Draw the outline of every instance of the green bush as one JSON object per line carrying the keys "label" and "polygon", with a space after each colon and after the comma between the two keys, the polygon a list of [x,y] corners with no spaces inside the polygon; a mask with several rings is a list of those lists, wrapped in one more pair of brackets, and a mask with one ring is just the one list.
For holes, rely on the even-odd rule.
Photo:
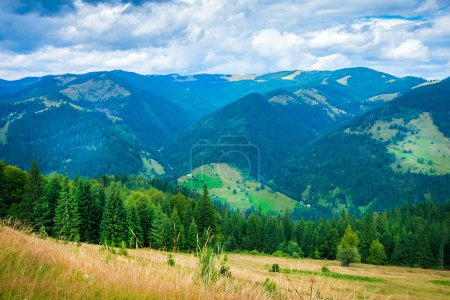
{"label": "green bush", "polygon": [[122,255],[127,256],[129,255],[128,250],[126,247],[126,245],[124,241],[123,240],[120,244],[119,254]]}
{"label": "green bush", "polygon": [[172,253],[169,253],[168,255],[167,262],[170,267],[176,266],[175,265],[175,261],[174,257]]}
{"label": "green bush", "polygon": [[270,272],[274,272],[278,273],[280,272],[280,268],[278,264],[272,264],[270,271]]}
{"label": "green bush", "polygon": [[287,257],[288,255],[282,251],[281,250],[277,250],[271,254],[273,255],[271,256],[280,257]]}
{"label": "green bush", "polygon": [[266,279],[264,283],[264,289],[267,294],[273,294],[277,292],[277,286],[275,282],[267,278]]}

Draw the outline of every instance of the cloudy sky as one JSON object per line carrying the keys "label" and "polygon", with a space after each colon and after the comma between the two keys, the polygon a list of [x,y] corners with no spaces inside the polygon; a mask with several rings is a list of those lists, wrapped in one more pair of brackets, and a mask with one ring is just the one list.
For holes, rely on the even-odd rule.
{"label": "cloudy sky", "polygon": [[238,73],[242,74],[253,73],[259,74],[281,70],[319,70],[358,66],[365,66],[399,76],[412,75],[428,78],[442,78],[450,76],[450,1],[446,0],[338,0],[167,0],[0,0],[0,78],[9,79],[48,74],[77,73],[101,70],[121,69],[146,74]]}

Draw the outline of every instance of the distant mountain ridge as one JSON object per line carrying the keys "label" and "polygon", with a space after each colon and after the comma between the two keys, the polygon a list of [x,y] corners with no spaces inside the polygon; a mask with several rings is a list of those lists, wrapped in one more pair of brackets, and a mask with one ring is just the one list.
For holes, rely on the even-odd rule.
{"label": "distant mountain ridge", "polygon": [[[104,173],[161,175],[178,171],[185,168],[189,150],[186,145],[193,145],[198,141],[185,138],[197,128],[203,128],[205,120],[210,120],[208,126],[220,126],[219,133],[225,136],[243,135],[256,141],[256,145],[263,148],[261,173],[265,178],[284,156],[292,154],[300,147],[341,122],[406,92],[415,86],[426,83],[424,79],[410,77],[400,78],[365,68],[355,68],[333,71],[285,71],[262,75],[225,75],[221,74],[175,75],[141,75],[124,71],[96,72],[84,74],[51,75],[11,81],[0,80],[0,159],[26,169],[32,159],[36,159],[46,173],[61,172],[73,175],[93,176]],[[246,120],[244,125],[222,126],[226,116],[229,122]],[[186,144],[173,148],[173,140],[186,140]],[[177,156],[186,159],[179,165]],[[210,135],[208,139],[212,140],[219,135]],[[271,141],[278,141],[272,150]],[[242,98],[248,99],[249,103],[240,100],[233,102]],[[218,160],[214,155],[209,155],[212,160]],[[219,116],[229,110],[229,115]],[[173,149],[174,153],[167,153],[168,149]]]}

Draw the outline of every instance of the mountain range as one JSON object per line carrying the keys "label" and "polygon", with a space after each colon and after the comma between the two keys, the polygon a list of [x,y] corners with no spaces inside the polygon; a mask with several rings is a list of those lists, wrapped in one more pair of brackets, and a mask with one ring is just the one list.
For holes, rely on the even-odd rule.
{"label": "mountain range", "polygon": [[174,180],[196,168],[209,163],[226,163],[281,192],[314,208],[335,209],[344,206],[362,210],[373,209],[426,199],[446,200],[449,194],[450,153],[449,146],[449,79],[439,82],[413,77],[400,78],[366,68],[352,68],[333,71],[286,71],[261,75],[200,74],[196,75],[143,75],[122,71],[54,75],[10,81],[0,80],[0,159],[25,169],[34,158],[46,173],[57,172],[83,176],[143,174],[150,177],[165,176]]}

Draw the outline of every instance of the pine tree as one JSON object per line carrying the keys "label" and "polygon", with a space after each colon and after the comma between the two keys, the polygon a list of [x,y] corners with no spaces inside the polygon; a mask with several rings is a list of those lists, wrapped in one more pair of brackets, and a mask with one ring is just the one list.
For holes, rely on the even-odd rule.
{"label": "pine tree", "polygon": [[264,230],[264,244],[263,248],[264,252],[269,253],[273,253],[277,249],[279,244],[282,242],[282,238],[280,235],[280,231],[278,227],[280,227],[276,218],[272,216],[268,216],[266,220]]}
{"label": "pine tree", "polygon": [[45,196],[48,207],[48,214],[47,214],[43,224],[47,231],[49,235],[53,235],[53,234],[55,211],[61,190],[61,180],[60,176],[53,175],[47,185],[45,191]]}
{"label": "pine tree", "polygon": [[245,249],[250,250],[262,250],[264,233],[264,229],[262,219],[260,215],[251,214],[247,221],[247,227],[246,234],[244,237],[244,245]]}
{"label": "pine tree", "polygon": [[99,228],[101,217],[101,210],[99,201],[97,197],[92,189],[90,181],[85,180],[80,180],[76,188],[75,195],[76,200],[78,201],[80,218],[80,240],[91,243],[95,243],[99,241]]}
{"label": "pine tree", "polygon": [[378,235],[377,233],[376,226],[373,214],[369,214],[363,217],[360,233],[360,245],[359,247],[361,255],[363,262],[367,261],[367,259],[369,255],[369,250],[371,246],[373,241],[378,239]]}
{"label": "pine tree", "polygon": [[343,266],[347,266],[351,263],[360,261],[360,255],[358,249],[359,240],[357,235],[352,229],[349,224],[346,229],[342,239],[338,246],[337,259],[340,260]]}
{"label": "pine tree", "polygon": [[171,239],[171,243],[169,245],[172,249],[172,251],[176,251],[179,249],[183,249],[185,245],[185,234],[184,227],[181,222],[180,218],[179,218],[177,209],[175,208],[172,213],[169,224],[170,224],[170,230],[168,230],[168,235]]}
{"label": "pine tree", "polygon": [[44,225],[44,221],[48,212],[48,205],[44,196],[44,190],[43,188],[44,184],[44,180],[41,174],[37,163],[33,160],[31,164],[31,168],[29,173],[27,179],[25,186],[24,201],[24,218],[29,221],[36,226],[37,229]]}
{"label": "pine tree", "polygon": [[167,239],[165,231],[166,223],[168,223],[167,216],[164,214],[159,206],[157,206],[154,211],[154,215],[151,226],[149,236],[150,247],[160,249],[164,248],[165,244],[165,242]]}
{"label": "pine tree", "polygon": [[199,233],[203,234],[206,230],[210,229],[214,235],[217,231],[217,222],[216,211],[211,201],[208,196],[208,190],[205,184],[204,186],[203,193],[199,201],[196,205],[195,216],[195,220],[198,227]]}
{"label": "pine tree", "polygon": [[137,246],[135,247],[141,246],[142,248],[144,241],[144,236],[138,211],[136,205],[131,205],[131,206],[128,210],[128,217],[129,243],[130,247]]}
{"label": "pine tree", "polygon": [[336,228],[331,228],[327,233],[323,242],[320,246],[320,257],[332,260],[336,259],[337,249],[339,242],[339,234]]}
{"label": "pine tree", "polygon": [[189,226],[187,237],[186,246],[189,251],[194,251],[197,249],[198,235],[198,229],[194,219],[192,218],[191,222]]}
{"label": "pine tree", "polygon": [[67,178],[64,178],[60,192],[57,204],[55,211],[54,226],[54,230],[53,231],[56,236],[61,239],[79,241],[79,226],[80,222],[78,208],[78,204],[72,194],[71,184]]}
{"label": "pine tree", "polygon": [[109,197],[107,197],[102,219],[100,226],[100,239],[101,243],[105,243],[110,244],[114,246],[119,246],[121,242],[127,241],[127,219],[121,192],[121,186],[116,183],[111,186],[111,191]]}

